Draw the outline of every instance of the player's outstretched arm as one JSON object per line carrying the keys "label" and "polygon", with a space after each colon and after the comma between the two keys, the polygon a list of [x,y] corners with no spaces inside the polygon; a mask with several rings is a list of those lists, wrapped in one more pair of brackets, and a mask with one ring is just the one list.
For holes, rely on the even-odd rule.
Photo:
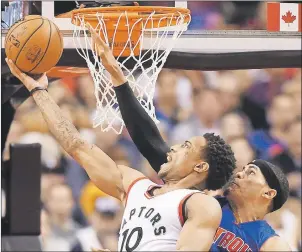
{"label": "player's outstretched arm", "polygon": [[190,197],[186,204],[186,213],[187,219],[181,231],[179,239],[177,243],[177,251],[209,251],[211,246],[213,242],[216,231],[220,224],[222,213],[221,208],[217,200],[210,196],[199,193],[196,193]]}
{"label": "player's outstretched arm", "polygon": [[128,83],[122,85],[115,88],[115,91],[119,105],[122,117],[124,121],[128,131],[134,143],[140,152],[148,161],[153,169],[157,172],[160,170],[161,165],[167,161],[167,152],[169,152],[169,147],[162,138],[158,129],[154,122],[144,109],[136,98],[133,92]]}
{"label": "player's outstretched arm", "polygon": [[[75,127],[63,114],[59,107],[50,96],[46,90],[40,90],[33,93],[33,97],[43,116],[47,124],[50,131],[60,144],[87,172],[91,180],[99,189],[112,196],[122,200],[125,195],[125,189],[129,183],[129,176],[123,176],[126,168],[119,169],[113,160],[95,145],[91,145],[83,139]],[[26,87],[30,91],[36,88],[47,88],[48,84],[47,78],[45,74],[37,81],[23,73],[17,68],[11,60],[6,60],[11,71]],[[134,180],[136,175],[131,171],[129,175],[134,175]],[[129,167],[128,170],[132,170]]]}
{"label": "player's outstretched arm", "polygon": [[262,246],[259,251],[292,251],[292,250],[288,244],[285,240],[278,236],[276,236],[269,238]]}
{"label": "player's outstretched arm", "polygon": [[120,110],[124,121],[130,135],[133,141],[141,153],[150,163],[154,170],[159,171],[161,165],[166,162],[166,155],[169,150],[169,148],[162,138],[156,125],[135,97],[121,70],[110,49],[92,28],[88,27],[91,33],[94,43],[93,48],[102,59],[102,63],[111,76]]}

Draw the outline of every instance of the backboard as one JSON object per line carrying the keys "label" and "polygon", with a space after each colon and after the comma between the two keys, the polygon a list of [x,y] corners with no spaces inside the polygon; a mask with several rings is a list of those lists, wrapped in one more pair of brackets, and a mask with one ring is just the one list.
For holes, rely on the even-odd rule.
{"label": "backboard", "polygon": [[[186,7],[190,9],[192,18],[189,28],[178,40],[168,60],[175,55],[188,56],[186,62],[192,61],[189,56],[200,54],[202,56],[211,56],[204,58],[203,62],[210,62],[213,56],[218,54],[222,57],[226,57],[229,53],[236,57],[238,53],[264,52],[261,54],[265,56],[267,52],[279,51],[284,52],[301,50],[301,33],[297,32],[268,32],[262,24],[260,15],[264,16],[258,2],[250,3],[248,7],[242,7],[240,2],[236,3],[237,12],[230,14],[225,12],[226,6],[224,2],[183,1],[140,1],[139,5],[150,5]],[[36,1],[30,2],[23,1],[23,11],[24,15],[31,14],[39,14],[53,21],[59,27],[64,37],[64,53],[62,59],[58,65],[61,66],[52,70],[54,76],[59,77],[72,74],[78,75],[86,72],[85,63],[76,54],[75,45],[73,41],[73,24],[71,24],[68,12],[84,1]],[[196,69],[211,70],[211,67],[199,67],[200,64],[196,66],[183,66],[187,69]],[[229,24],[227,29],[221,30],[220,22],[223,17],[225,23]],[[4,47],[4,41],[7,29],[2,29],[2,50]],[[237,25],[249,22],[256,23],[251,25]],[[254,11],[253,17],[250,10]],[[259,3],[265,5],[267,3]],[[254,66],[251,65],[246,68]],[[180,68],[180,66],[174,68]],[[231,24],[236,23],[236,25]]]}

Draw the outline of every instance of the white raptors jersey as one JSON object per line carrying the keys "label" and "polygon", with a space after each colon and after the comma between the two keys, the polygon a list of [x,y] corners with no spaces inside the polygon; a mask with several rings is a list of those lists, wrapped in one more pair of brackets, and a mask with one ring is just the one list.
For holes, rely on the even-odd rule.
{"label": "white raptors jersey", "polygon": [[183,189],[176,190],[152,197],[149,193],[152,188],[161,187],[146,178],[140,178],[133,182],[129,189],[127,197],[126,206],[124,213],[119,236],[119,251],[176,251],[176,244],[184,222],[183,211],[184,202],[193,194],[200,191],[195,190]]}

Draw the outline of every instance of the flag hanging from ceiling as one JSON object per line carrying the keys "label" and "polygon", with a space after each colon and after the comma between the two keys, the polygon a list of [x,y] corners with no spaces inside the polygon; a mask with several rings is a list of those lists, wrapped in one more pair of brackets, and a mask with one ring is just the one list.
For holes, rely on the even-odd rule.
{"label": "flag hanging from ceiling", "polygon": [[298,3],[267,3],[267,30],[270,31],[286,31],[301,32],[302,30],[302,4]]}

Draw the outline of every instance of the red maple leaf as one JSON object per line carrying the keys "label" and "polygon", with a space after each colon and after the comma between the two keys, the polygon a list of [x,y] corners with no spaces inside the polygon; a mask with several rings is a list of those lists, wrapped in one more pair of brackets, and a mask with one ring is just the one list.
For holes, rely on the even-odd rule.
{"label": "red maple leaf", "polygon": [[287,15],[282,15],[282,20],[289,25],[289,24],[294,22],[296,20],[296,16],[294,14],[293,16],[291,11],[287,11],[286,14]]}

